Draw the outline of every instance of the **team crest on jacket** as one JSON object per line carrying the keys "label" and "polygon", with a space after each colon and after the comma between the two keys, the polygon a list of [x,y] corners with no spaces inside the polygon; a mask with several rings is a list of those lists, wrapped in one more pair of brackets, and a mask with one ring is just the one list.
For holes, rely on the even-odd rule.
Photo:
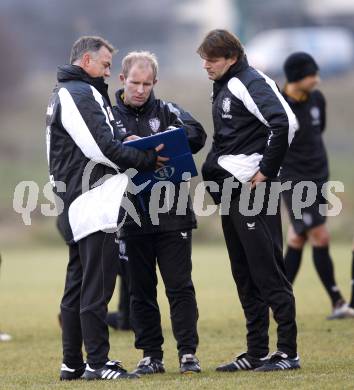
{"label": "team crest on jacket", "polygon": [[157,132],[159,130],[160,126],[160,121],[156,116],[155,118],[151,118],[149,121],[149,123],[150,127],[153,132]]}
{"label": "team crest on jacket", "polygon": [[231,109],[231,99],[228,97],[227,97],[223,99],[222,104],[222,108],[224,112],[222,115],[222,119],[223,118],[231,119],[233,117],[229,113]]}
{"label": "team crest on jacket", "polygon": [[319,125],[320,123],[320,109],[318,107],[314,106],[313,106],[310,111],[312,118],[312,125]]}
{"label": "team crest on jacket", "polygon": [[230,112],[231,104],[231,99],[227,97],[223,99],[222,106],[224,112],[226,113]]}

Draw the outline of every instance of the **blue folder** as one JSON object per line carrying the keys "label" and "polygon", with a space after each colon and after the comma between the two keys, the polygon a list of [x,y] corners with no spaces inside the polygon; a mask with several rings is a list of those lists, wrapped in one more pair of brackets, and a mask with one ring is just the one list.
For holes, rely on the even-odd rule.
{"label": "blue folder", "polygon": [[150,180],[150,183],[144,188],[142,192],[149,191],[156,182],[169,181],[176,184],[183,181],[182,173],[189,173],[191,178],[198,175],[197,171],[185,131],[182,127],[177,129],[169,130],[146,137],[135,140],[125,142],[124,144],[128,146],[134,147],[140,150],[144,150],[154,148],[160,144],[164,144],[164,148],[159,153],[159,155],[171,158],[165,164],[164,166],[152,172],[138,172],[132,179],[133,183],[138,186]]}

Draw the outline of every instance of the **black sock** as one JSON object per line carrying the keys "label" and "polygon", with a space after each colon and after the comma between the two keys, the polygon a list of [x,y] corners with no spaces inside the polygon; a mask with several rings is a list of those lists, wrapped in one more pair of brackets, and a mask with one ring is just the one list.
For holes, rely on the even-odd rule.
{"label": "black sock", "polygon": [[333,306],[340,300],[344,300],[336,284],[334,274],[334,269],[332,260],[329,253],[329,247],[327,246],[325,247],[313,247],[313,259],[315,267],[320,278],[331,300]]}
{"label": "black sock", "polygon": [[351,296],[350,307],[354,308],[354,251],[353,249],[352,256],[352,275],[351,280],[352,278],[351,282],[352,288]]}
{"label": "black sock", "polygon": [[300,267],[302,256],[302,249],[297,249],[290,246],[289,247],[288,245],[286,254],[284,259],[285,261],[285,265],[286,275],[290,283],[293,284],[293,283],[298,272]]}

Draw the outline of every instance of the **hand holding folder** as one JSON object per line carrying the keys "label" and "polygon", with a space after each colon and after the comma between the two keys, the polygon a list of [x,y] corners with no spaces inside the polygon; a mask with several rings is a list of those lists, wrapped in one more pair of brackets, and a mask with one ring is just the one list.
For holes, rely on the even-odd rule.
{"label": "hand holding folder", "polygon": [[184,129],[179,127],[178,129],[170,130],[147,137],[125,142],[125,145],[134,147],[140,150],[145,150],[151,148],[155,148],[162,144],[165,146],[158,151],[161,157],[169,157],[169,160],[164,163],[164,165],[152,172],[140,172],[132,178],[133,183],[138,186],[150,180],[149,185],[145,187],[143,191],[151,190],[152,186],[157,182],[165,181],[169,181],[176,184],[183,180],[182,173],[189,173],[190,177],[197,176],[197,171]]}
{"label": "hand holding folder", "polygon": [[[169,157],[163,157],[160,155],[157,156],[156,164],[156,168],[160,168],[164,166],[167,161],[169,161]],[[155,150],[157,153],[161,151],[164,148],[164,144],[159,144],[155,149]]]}

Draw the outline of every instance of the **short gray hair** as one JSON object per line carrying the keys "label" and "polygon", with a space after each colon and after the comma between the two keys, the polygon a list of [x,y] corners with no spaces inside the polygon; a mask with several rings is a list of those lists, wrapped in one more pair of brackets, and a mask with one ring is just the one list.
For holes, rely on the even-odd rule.
{"label": "short gray hair", "polygon": [[101,47],[106,47],[109,51],[109,52],[113,54],[117,52],[113,45],[106,40],[98,36],[83,36],[75,41],[71,50],[70,60],[70,64],[74,63],[83,56],[86,52],[95,52],[99,51]]}
{"label": "short gray hair", "polygon": [[122,73],[126,79],[130,70],[134,64],[139,63],[145,64],[151,66],[153,73],[153,77],[155,81],[157,76],[158,70],[158,64],[157,57],[152,53],[148,51],[134,51],[129,53],[123,58],[122,63]]}

